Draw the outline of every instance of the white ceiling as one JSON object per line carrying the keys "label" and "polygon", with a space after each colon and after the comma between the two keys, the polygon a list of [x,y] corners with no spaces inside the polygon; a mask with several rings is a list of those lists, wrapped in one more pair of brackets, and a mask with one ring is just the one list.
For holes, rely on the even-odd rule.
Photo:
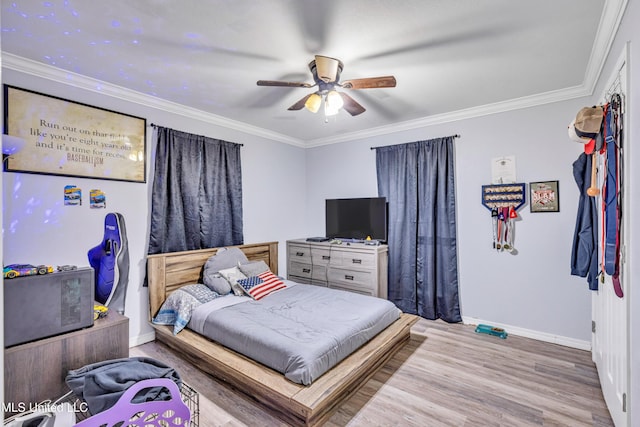
{"label": "white ceiling", "polygon": [[[128,93],[133,99],[158,102],[161,106],[285,142],[308,146],[345,140],[459,118],[591,94],[620,18],[623,0],[272,0],[111,0],[107,1],[63,0],[33,1],[2,0],[1,14],[3,67],[47,76],[96,90],[96,79],[105,93]],[[337,58],[345,64],[341,80],[389,75],[397,77],[397,88],[352,90],[348,93],[368,110],[355,118],[343,111],[326,122],[322,113],[314,114],[306,110],[288,111],[288,107],[315,89],[256,86],[257,79],[314,83],[307,66],[316,53]]]}

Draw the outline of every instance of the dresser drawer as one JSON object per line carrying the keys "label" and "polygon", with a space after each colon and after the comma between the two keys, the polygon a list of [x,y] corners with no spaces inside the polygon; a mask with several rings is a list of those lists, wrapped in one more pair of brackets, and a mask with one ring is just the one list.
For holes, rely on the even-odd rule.
{"label": "dresser drawer", "polygon": [[333,253],[331,256],[330,264],[334,266],[338,266],[346,268],[362,268],[371,269],[375,268],[377,260],[376,254],[371,253],[351,252],[343,252],[339,253]]}
{"label": "dresser drawer", "polygon": [[287,278],[289,280],[295,282],[299,284],[312,284],[311,278],[305,277],[296,276],[289,274]]}
{"label": "dresser drawer", "polygon": [[332,254],[330,249],[318,248],[311,248],[311,257],[313,265],[323,265],[325,266],[330,264],[332,257],[337,254]]}
{"label": "dresser drawer", "polygon": [[314,281],[322,281],[326,282],[327,280],[327,267],[323,265],[315,265],[315,263],[312,267],[312,274],[311,276]]}
{"label": "dresser drawer", "polygon": [[373,289],[368,288],[364,288],[356,286],[351,286],[333,283],[329,285],[330,288],[340,290],[357,293],[365,295],[377,297],[378,296]]}
{"label": "dresser drawer", "polygon": [[310,264],[312,263],[311,248],[307,246],[297,245],[288,245],[288,258],[289,262],[295,261]]}
{"label": "dresser drawer", "polygon": [[372,271],[368,271],[350,270],[338,268],[329,268],[327,274],[329,282],[340,284],[355,285],[372,289],[376,288],[376,278]]}
{"label": "dresser drawer", "polygon": [[294,261],[290,261],[288,269],[288,275],[307,278],[311,279],[312,275],[312,265],[310,264]]}
{"label": "dresser drawer", "polygon": [[321,281],[313,280],[309,283],[312,285],[324,287],[328,287],[328,282],[326,281]]}

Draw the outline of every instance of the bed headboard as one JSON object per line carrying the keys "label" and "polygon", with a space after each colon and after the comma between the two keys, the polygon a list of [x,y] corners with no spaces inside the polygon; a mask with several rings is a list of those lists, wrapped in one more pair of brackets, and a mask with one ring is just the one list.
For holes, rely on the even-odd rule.
{"label": "bed headboard", "polygon": [[[221,248],[210,248],[206,249],[148,255],[147,262],[150,315],[153,318],[168,295],[173,291],[185,285],[199,282],[205,262]],[[278,242],[265,242],[267,243],[248,244],[235,246],[242,250],[249,260],[264,260],[274,274],[278,274]]]}

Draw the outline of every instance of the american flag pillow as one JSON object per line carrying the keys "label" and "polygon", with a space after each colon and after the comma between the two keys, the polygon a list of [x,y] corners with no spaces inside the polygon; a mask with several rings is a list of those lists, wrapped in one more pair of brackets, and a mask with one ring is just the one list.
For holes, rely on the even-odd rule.
{"label": "american flag pillow", "polygon": [[244,279],[238,280],[238,283],[242,286],[246,293],[254,299],[259,300],[264,297],[275,291],[285,288],[286,286],[282,280],[281,280],[270,271],[263,272],[264,273]]}

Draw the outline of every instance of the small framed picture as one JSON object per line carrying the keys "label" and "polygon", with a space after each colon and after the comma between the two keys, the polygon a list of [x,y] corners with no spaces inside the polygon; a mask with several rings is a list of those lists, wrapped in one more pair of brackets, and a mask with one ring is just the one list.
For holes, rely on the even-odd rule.
{"label": "small framed picture", "polygon": [[530,188],[530,212],[559,212],[559,181],[543,181],[541,182],[532,182],[529,184]]}

